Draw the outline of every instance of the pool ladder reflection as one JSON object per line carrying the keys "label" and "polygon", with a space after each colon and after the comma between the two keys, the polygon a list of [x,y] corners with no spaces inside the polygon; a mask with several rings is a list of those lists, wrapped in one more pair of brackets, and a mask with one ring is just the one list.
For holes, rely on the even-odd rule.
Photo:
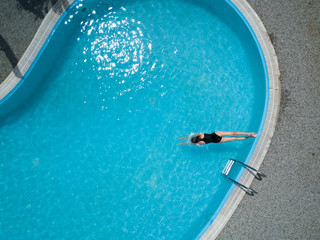
{"label": "pool ladder reflection", "polygon": [[231,178],[227,175],[229,174],[231,169],[234,164],[234,163],[238,163],[244,166],[246,170],[253,174],[255,178],[261,181],[262,179],[262,177],[266,177],[266,175],[250,166],[243,163],[237,160],[233,159],[229,159],[225,167],[222,172],[225,176],[233,182],[239,187],[243,190],[248,194],[252,196],[253,196],[258,193],[256,191],[248,187],[247,187]]}

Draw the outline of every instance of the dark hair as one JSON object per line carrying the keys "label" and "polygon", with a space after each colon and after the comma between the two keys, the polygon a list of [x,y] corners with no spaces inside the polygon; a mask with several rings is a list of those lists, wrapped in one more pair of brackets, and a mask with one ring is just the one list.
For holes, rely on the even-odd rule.
{"label": "dark hair", "polygon": [[199,136],[198,135],[196,136],[191,138],[191,142],[193,143],[197,143],[201,140],[199,140]]}

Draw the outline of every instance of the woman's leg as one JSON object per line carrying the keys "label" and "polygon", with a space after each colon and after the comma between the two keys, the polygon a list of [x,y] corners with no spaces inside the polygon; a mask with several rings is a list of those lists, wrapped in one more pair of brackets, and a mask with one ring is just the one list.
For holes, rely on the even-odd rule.
{"label": "woman's leg", "polygon": [[219,142],[222,143],[233,141],[238,141],[247,139],[255,137],[253,136],[249,136],[247,137],[222,137],[221,141]]}
{"label": "woman's leg", "polygon": [[237,132],[221,131],[216,131],[218,132],[214,132],[219,136],[221,137],[228,136],[243,135],[244,135],[256,137],[256,134],[253,132],[247,133],[249,132]]}

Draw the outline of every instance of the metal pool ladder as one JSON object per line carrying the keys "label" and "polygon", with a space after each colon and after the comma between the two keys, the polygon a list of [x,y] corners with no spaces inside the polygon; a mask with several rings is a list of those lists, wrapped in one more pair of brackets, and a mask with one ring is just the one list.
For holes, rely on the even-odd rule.
{"label": "metal pool ladder", "polygon": [[262,177],[266,177],[266,175],[250,166],[247,165],[237,160],[231,159],[229,159],[225,167],[222,172],[222,174],[223,174],[229,179],[248,194],[252,196],[253,196],[258,193],[256,191],[248,187],[247,187],[231,178],[228,175],[231,169],[235,162],[239,163],[244,166],[245,166],[245,170],[246,168],[250,173],[254,175],[255,178],[261,181],[262,179]]}

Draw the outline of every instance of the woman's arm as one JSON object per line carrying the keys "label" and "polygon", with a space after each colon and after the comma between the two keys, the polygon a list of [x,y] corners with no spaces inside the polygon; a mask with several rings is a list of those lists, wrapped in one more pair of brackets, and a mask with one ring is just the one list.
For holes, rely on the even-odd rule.
{"label": "woman's arm", "polygon": [[188,138],[188,136],[184,137],[180,137],[179,140],[189,139]]}

